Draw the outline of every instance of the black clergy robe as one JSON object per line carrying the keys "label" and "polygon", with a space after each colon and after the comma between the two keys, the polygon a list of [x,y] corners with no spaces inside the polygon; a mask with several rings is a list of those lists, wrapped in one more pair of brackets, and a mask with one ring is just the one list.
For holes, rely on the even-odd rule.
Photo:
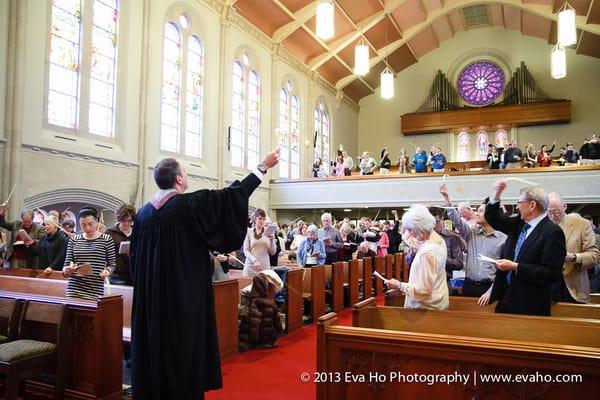
{"label": "black clergy robe", "polygon": [[248,211],[248,198],[260,183],[258,176],[250,174],[241,182],[236,181],[230,187],[220,190],[205,190],[172,196],[159,210],[149,203],[141,209],[136,217],[131,238],[131,268],[134,284],[132,320],[132,374],[133,396],[136,400],[155,399],[202,399],[204,391],[222,387],[220,363],[212,286],[213,265],[209,258],[209,249],[226,253],[240,248],[247,231]]}

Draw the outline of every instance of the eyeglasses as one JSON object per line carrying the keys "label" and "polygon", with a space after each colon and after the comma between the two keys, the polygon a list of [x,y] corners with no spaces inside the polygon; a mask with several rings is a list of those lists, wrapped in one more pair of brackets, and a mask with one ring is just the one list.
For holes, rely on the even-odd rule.
{"label": "eyeglasses", "polygon": [[517,204],[525,203],[529,203],[533,201],[534,200],[520,200],[522,201],[517,201]]}

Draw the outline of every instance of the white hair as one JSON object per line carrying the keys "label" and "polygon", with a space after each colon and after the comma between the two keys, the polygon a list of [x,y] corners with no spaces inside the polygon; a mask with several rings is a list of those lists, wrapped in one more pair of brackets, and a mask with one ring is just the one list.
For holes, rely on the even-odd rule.
{"label": "white hair", "polygon": [[332,215],[329,213],[323,213],[321,216],[321,220],[328,218],[328,219],[332,221],[333,219],[332,220]]}
{"label": "white hair", "polygon": [[312,232],[318,233],[318,229],[316,225],[312,224],[307,228],[307,233]]}
{"label": "white hair", "polygon": [[459,202],[457,207],[460,212],[463,209],[471,209],[469,202]]}
{"label": "white hair", "polygon": [[410,230],[418,234],[426,234],[432,231],[436,222],[434,217],[424,205],[420,204],[416,204],[411,206],[407,212],[402,217],[402,227]]}
{"label": "white hair", "polygon": [[520,194],[524,196],[526,200],[535,201],[538,209],[543,212],[547,211],[549,201],[548,196],[543,188],[536,186],[532,186],[521,189]]}

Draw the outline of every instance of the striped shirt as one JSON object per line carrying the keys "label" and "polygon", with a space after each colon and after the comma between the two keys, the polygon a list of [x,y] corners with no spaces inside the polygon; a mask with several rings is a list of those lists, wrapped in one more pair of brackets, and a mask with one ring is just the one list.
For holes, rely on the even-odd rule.
{"label": "striped shirt", "polygon": [[115,246],[111,237],[106,234],[101,234],[97,239],[87,240],[82,233],[74,236],[69,240],[65,262],[64,266],[69,266],[71,261],[76,264],[90,263],[92,267],[92,275],[86,276],[79,276],[75,273],[69,277],[66,292],[66,296],[90,299],[96,299],[104,295],[104,281],[99,275],[106,267],[111,273],[115,270],[116,261]]}

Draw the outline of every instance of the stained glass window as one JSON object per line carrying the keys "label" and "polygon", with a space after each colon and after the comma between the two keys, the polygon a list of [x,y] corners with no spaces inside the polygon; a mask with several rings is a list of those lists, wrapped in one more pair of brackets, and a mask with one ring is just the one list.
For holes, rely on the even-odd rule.
{"label": "stained glass window", "polygon": [[504,71],[495,63],[490,61],[476,61],[466,66],[462,71],[459,76],[457,84],[461,97],[467,102],[474,105],[487,105],[495,101],[501,95],[505,81]]}
{"label": "stained glass window", "polygon": [[80,0],[53,0],[52,7],[48,77],[47,119],[48,124],[70,129],[79,132],[89,133],[110,138],[115,137],[115,125],[119,12],[119,3],[115,0],[96,0],[84,2]]}
{"label": "stained glass window", "polygon": [[488,134],[486,131],[482,130],[478,132],[476,141],[477,145],[477,160],[486,160],[487,158],[489,141]]}
{"label": "stained glass window", "polygon": [[91,75],[90,82],[89,132],[106,137],[113,137],[114,125],[116,86],[115,74],[117,58],[117,35],[118,9],[115,1],[105,0],[95,0],[92,33]]}
{"label": "stained glass window", "polygon": [[249,57],[244,52],[240,58],[233,62],[232,87],[232,117],[230,131],[231,166],[241,168],[253,168],[259,163],[260,133],[260,80],[257,71],[251,68]]}
{"label": "stained glass window", "polygon": [[194,33],[187,31],[191,24],[191,19],[187,14],[181,13],[177,22],[171,21],[165,24],[163,55],[163,75],[161,105],[161,122],[160,149],[164,151],[182,154],[199,159],[202,155],[203,89],[204,47],[201,40]]}
{"label": "stained glass window", "polygon": [[469,134],[466,130],[459,133],[458,138],[457,161],[470,161],[470,139]]}
{"label": "stained glass window", "polygon": [[502,129],[498,129],[495,134],[495,146],[498,148],[506,148],[508,145],[508,135],[506,130]]}
{"label": "stained glass window", "polygon": [[48,87],[48,123],[71,129],[78,129],[79,125],[80,78],[81,6],[81,0],[63,0],[52,2],[52,15]]}
{"label": "stained glass window", "polygon": [[321,99],[315,109],[314,114],[315,136],[315,158],[321,158],[324,169],[327,174],[329,173],[329,166],[330,124],[329,115],[323,101]]}
{"label": "stained glass window", "polygon": [[280,177],[287,178],[299,178],[299,109],[300,105],[298,96],[290,93],[294,88],[292,83],[288,81],[284,88],[280,89],[279,114],[279,127],[277,130],[278,141],[281,152],[279,162]]}

